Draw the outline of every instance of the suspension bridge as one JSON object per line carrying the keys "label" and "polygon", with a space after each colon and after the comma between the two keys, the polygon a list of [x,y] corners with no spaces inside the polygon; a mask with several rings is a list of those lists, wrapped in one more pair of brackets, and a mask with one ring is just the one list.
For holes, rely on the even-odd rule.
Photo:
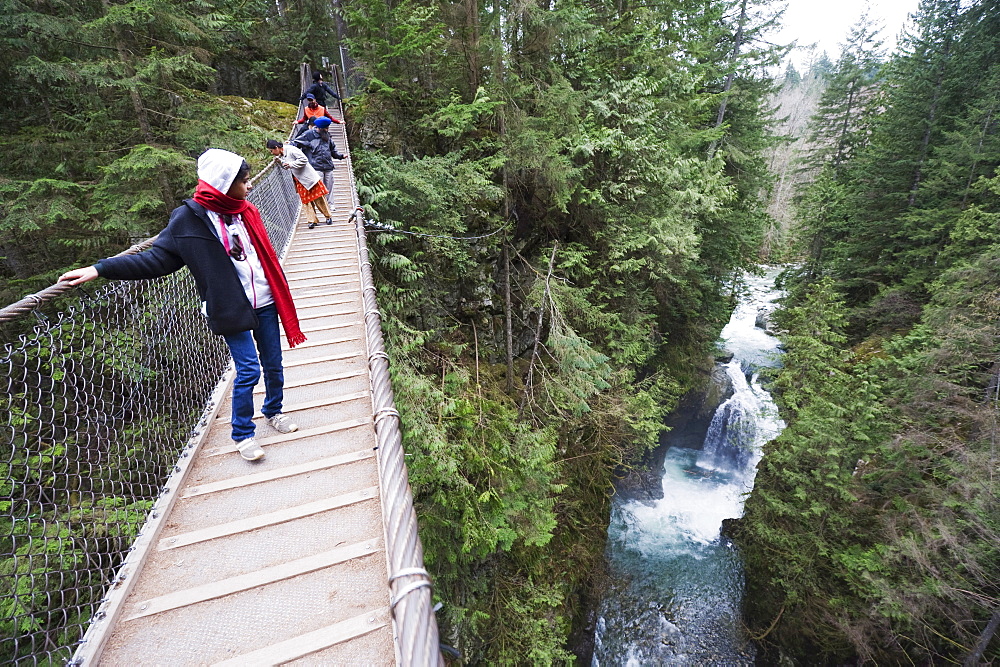
{"label": "suspension bridge", "polygon": [[[256,176],[250,200],[258,207],[283,264],[308,342],[285,352],[285,413],[300,425],[296,433],[278,434],[257,413],[257,438],[268,454],[261,462],[247,463],[235,451],[229,429],[229,390],[233,375],[224,341],[206,331],[192,281],[185,271],[158,280],[108,283],[95,290],[68,290],[59,284],[0,311],[0,324],[17,321],[20,339],[0,350],[0,441],[0,662],[90,665],[441,664],[438,636],[405,466],[364,231],[344,124],[331,126],[336,144],[348,157],[337,170],[330,200],[334,223],[310,229],[288,173],[272,165]],[[126,251],[140,253],[152,240]],[[343,108],[329,109],[341,121]]]}

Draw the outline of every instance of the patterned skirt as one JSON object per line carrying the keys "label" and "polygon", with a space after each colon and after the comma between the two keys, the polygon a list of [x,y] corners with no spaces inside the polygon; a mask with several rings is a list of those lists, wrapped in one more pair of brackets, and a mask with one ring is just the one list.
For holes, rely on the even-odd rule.
{"label": "patterned skirt", "polygon": [[328,194],[328,191],[321,179],[308,191],[298,180],[293,177],[295,188],[303,204],[307,204],[319,198]]}

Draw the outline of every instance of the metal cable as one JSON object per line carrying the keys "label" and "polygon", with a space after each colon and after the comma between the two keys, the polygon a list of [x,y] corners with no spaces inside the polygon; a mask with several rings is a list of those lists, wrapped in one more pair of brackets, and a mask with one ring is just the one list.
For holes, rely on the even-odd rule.
{"label": "metal cable", "polygon": [[389,375],[389,359],[385,351],[380,317],[366,317],[378,313],[374,285],[365,232],[363,209],[360,205],[353,169],[348,168],[354,210],[351,217],[355,223],[358,239],[369,363],[373,397],[380,483],[382,490],[387,556],[389,566],[393,616],[396,623],[401,665],[443,665],[430,585],[425,572],[416,572],[423,569],[422,547],[417,530],[417,522],[405,463],[399,419]]}
{"label": "metal cable", "polygon": [[476,236],[464,236],[460,237],[456,236],[438,235],[414,232],[399,229],[374,221],[364,221],[368,231],[375,232],[385,232],[406,234],[415,236],[433,238],[460,240],[476,240],[490,237],[499,233],[509,227],[510,222],[508,222],[501,227],[491,232]]}

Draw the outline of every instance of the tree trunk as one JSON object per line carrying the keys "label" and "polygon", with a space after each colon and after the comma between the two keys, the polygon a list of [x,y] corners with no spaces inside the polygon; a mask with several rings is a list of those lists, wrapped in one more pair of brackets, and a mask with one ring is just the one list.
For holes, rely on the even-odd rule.
{"label": "tree trunk", "polygon": [[914,206],[919,186],[922,180],[922,171],[928,157],[930,141],[936,119],[952,43],[952,30],[953,22],[959,11],[959,2],[955,0],[950,10],[949,27],[943,42],[940,58],[938,59],[933,94],[925,121],[926,125],[921,141],[919,159],[914,173],[907,203],[908,208]]}
{"label": "tree trunk", "polygon": [[963,662],[963,667],[974,667],[980,664],[980,661],[993,636],[1000,627],[1000,609],[997,609],[981,635],[979,641],[974,649]]}
{"label": "tree trunk", "polygon": [[989,133],[993,120],[994,107],[991,107],[988,111],[980,133],[974,158],[970,167],[969,174],[962,198],[960,207],[963,211],[966,207],[971,188],[980,162],[979,157],[982,153],[984,142],[986,137]]}
{"label": "tree trunk", "polygon": [[480,77],[479,54],[480,41],[479,22],[479,5],[478,0],[466,0],[464,4],[466,12],[465,21],[465,37],[463,43],[468,69],[467,76],[470,89],[470,95],[474,98],[481,83]]}
{"label": "tree trunk", "polygon": [[928,156],[930,140],[932,135],[942,88],[944,80],[945,61],[947,60],[950,49],[951,40],[947,39],[942,54],[942,60],[939,64],[931,103],[925,120],[926,124],[920,147],[920,155],[913,179],[908,199],[907,206],[912,207],[915,203],[918,189],[922,179],[922,170]]}
{"label": "tree trunk", "polygon": [[833,168],[836,173],[840,164],[846,157],[846,149],[845,145],[849,127],[849,122],[851,114],[853,110],[853,103],[855,95],[855,84],[852,84],[848,98],[843,123],[837,145],[837,151],[834,158]]}
{"label": "tree trunk", "polygon": [[[735,75],[737,62],[736,62],[740,52],[743,36],[743,29],[746,18],[747,0],[742,0],[741,6],[741,10],[735,37],[730,71],[726,78],[723,90],[723,97],[717,115],[717,117],[714,128],[718,129],[722,126],[728,101],[728,95],[731,89]],[[718,144],[718,139],[712,141],[708,153],[709,158],[713,157]]]}
{"label": "tree trunk", "polygon": [[[505,325],[506,363],[507,368],[506,389],[508,395],[513,394],[514,386],[513,340],[512,323],[512,303],[510,279],[510,260],[508,247],[505,241],[503,245],[502,254],[504,281]],[[503,90],[505,83],[505,41],[503,37],[503,30],[502,5],[501,0],[495,0],[494,5],[496,40],[495,64],[498,87]],[[502,168],[504,205],[503,206],[504,224],[510,220],[510,206],[509,177],[506,163]],[[502,146],[505,136],[506,127],[505,118],[505,111],[502,106],[498,112],[498,133]]]}
{"label": "tree trunk", "polygon": [[506,244],[504,244],[502,254],[504,282],[505,320],[506,365],[507,369],[506,384],[506,390],[508,394],[513,393],[514,381],[513,347],[512,320],[512,304],[510,284],[510,268],[509,253]]}

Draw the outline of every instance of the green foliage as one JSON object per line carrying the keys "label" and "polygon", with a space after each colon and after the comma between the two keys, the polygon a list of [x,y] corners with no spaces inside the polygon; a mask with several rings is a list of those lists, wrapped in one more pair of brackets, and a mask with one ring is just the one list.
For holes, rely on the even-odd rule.
{"label": "green foliage", "polygon": [[869,127],[874,107],[871,100],[882,60],[881,41],[878,27],[873,24],[867,16],[862,16],[852,27],[835,68],[827,74],[827,83],[816,114],[813,118],[812,134],[811,138],[817,148],[809,158],[813,166],[830,165],[838,175],[843,164],[851,159],[868,141]]}
{"label": "green foliage", "polygon": [[[656,442],[662,418],[695,375],[731,308],[727,284],[741,269],[753,264],[765,222],[759,195],[769,182],[760,154],[771,139],[763,127],[763,100],[770,84],[748,73],[774,56],[759,40],[769,18],[746,20],[744,49],[731,53],[740,3],[605,8],[584,2],[434,5],[364,1],[345,6],[351,52],[366,77],[366,89],[352,100],[353,115],[362,125],[367,151],[354,151],[362,198],[370,217],[409,233],[376,232],[369,245],[387,315],[384,324],[396,364],[397,399],[402,410],[425,552],[435,577],[442,631],[472,662],[549,664],[569,658],[562,641],[580,622],[601,556],[613,474]],[[725,78],[733,72],[725,127],[713,127]],[[510,336],[513,357],[506,363],[506,336]]]}
{"label": "green foliage", "polygon": [[924,0],[916,16],[915,28],[883,71],[885,82],[869,109],[874,114],[867,143],[827,167],[801,197],[798,214],[809,250],[808,263],[790,283],[792,290],[779,321],[786,329],[784,365],[774,384],[788,427],[767,449],[746,512],[734,531],[747,561],[749,606],[745,616],[763,641],[766,659],[887,664],[991,663],[1000,659],[996,637],[973,656],[1000,601],[996,469],[998,321],[1000,302],[995,224],[1000,191],[996,175],[1000,160],[995,139],[996,75],[1000,13],[995,3]]}
{"label": "green foliage", "polygon": [[[263,162],[262,140],[287,127],[293,108],[243,97],[296,99],[293,73],[299,61],[335,54],[342,20],[360,91],[348,105],[354,164],[367,215],[407,234],[379,230],[368,237],[394,369],[426,559],[434,574],[443,632],[474,663],[568,663],[567,636],[579,628],[600,567],[613,477],[656,443],[664,415],[687,389],[731,310],[731,280],[754,262],[765,219],[761,196],[770,182],[760,154],[772,139],[764,127],[768,81],[755,74],[775,60],[764,34],[774,15],[762,2],[676,0],[666,4],[608,6],[577,0],[555,3],[448,3],[357,1],[336,4],[312,0],[289,3],[151,0],[65,4],[0,0],[9,22],[0,29],[0,82],[22,94],[0,116],[16,129],[1,141],[0,193],[5,207],[2,277],[42,283],[66,266],[91,261],[161,227],[165,212],[191,189],[191,161],[210,144],[244,153],[255,167]],[[157,369],[134,362],[137,342],[124,332],[120,352],[99,362],[137,383],[157,376]],[[139,428],[150,434],[169,430],[169,424],[147,419]]]}

